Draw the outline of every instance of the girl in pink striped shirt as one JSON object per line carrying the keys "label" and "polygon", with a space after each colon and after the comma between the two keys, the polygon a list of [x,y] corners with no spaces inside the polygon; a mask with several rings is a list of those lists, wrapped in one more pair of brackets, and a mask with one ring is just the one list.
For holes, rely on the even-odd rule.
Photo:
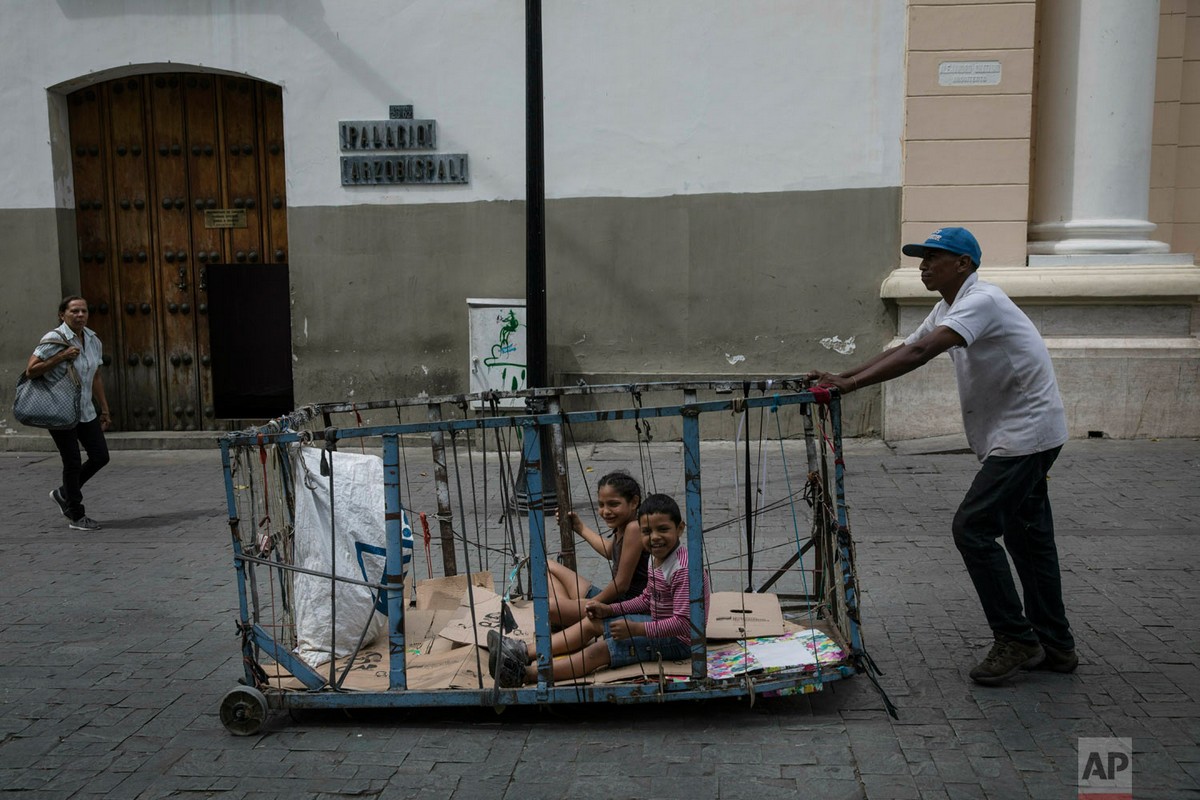
{"label": "girl in pink striped shirt", "polygon": [[[637,509],[643,545],[652,558],[647,586],[639,596],[611,605],[593,600],[587,602],[587,617],[552,637],[552,651],[571,654],[553,662],[553,680],[560,681],[582,676],[606,666],[617,667],[646,661],[687,659],[690,655],[691,639],[688,553],[682,537],[685,526],[677,503],[666,494],[652,494]],[[537,680],[537,665],[531,662],[536,656],[532,646],[510,638],[497,636],[488,644],[498,650],[488,661],[500,686],[513,687]],[[711,593],[708,577],[703,575],[704,614]]]}

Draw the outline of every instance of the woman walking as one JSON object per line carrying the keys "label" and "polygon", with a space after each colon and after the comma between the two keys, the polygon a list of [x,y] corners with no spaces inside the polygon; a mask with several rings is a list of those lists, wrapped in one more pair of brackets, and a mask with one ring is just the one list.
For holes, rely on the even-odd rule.
{"label": "woman walking", "polygon": [[[86,326],[89,315],[87,300],[78,296],[68,296],[60,303],[58,317],[62,324],[42,337],[30,358],[25,371],[28,377],[35,378],[59,370],[65,375],[68,364],[73,364],[81,382],[80,419],[76,427],[49,431],[61,455],[63,469],[62,485],[49,493],[63,515],[70,519],[70,529],[89,531],[99,530],[101,526],[86,515],[83,503],[82,486],[110,461],[104,431],[109,428],[111,417],[99,368],[102,362],[102,344],[97,335]],[[80,444],[89,457],[85,463],[81,463]]]}

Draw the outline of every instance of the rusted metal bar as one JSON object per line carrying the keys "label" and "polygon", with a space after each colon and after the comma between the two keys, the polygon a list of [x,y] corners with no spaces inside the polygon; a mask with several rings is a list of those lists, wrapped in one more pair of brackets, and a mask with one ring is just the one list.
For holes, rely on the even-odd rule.
{"label": "rusted metal bar", "polygon": [[[570,480],[563,425],[559,423],[550,426],[552,455],[554,467],[561,552],[560,561],[569,568],[576,571],[575,544],[575,535],[569,519],[569,514],[573,509],[570,488]],[[561,398],[555,397],[549,401],[549,413],[554,414],[561,414]]]}
{"label": "rusted metal bar", "polygon": [[[450,496],[444,430],[439,429],[430,433],[434,467],[436,498],[444,575],[449,576],[457,575],[456,557],[454,548],[453,517]],[[442,422],[441,404],[432,402],[428,404],[428,421],[433,422]]]}

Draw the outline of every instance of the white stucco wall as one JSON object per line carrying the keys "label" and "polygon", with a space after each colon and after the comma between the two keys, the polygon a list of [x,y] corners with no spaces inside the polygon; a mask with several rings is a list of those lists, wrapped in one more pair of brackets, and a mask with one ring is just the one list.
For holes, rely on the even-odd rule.
{"label": "white stucco wall", "polygon": [[[42,208],[55,205],[47,90],[76,88],[77,78],[131,71],[205,68],[246,74],[283,86],[289,205],[315,206],[366,203],[431,203],[524,198],[524,4],[516,0],[430,0],[369,4],[344,0],[5,0],[0,5],[0,104],[7,120],[0,128],[0,208]],[[547,197],[628,196],[862,188],[900,185],[905,0],[751,0],[553,0],[544,4]],[[468,152],[472,182],[467,187],[340,187],[337,122],[344,119],[386,119],[389,104],[413,104],[416,116],[438,120],[439,152]]]}

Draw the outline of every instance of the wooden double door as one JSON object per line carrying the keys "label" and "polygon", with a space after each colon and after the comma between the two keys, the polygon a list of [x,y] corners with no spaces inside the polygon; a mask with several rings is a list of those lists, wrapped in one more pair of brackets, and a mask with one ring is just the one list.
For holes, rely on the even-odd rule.
{"label": "wooden double door", "polygon": [[[68,95],[81,291],[91,307],[90,325],[103,340],[106,354],[104,376],[116,427],[125,430],[195,430],[224,428],[214,410],[209,321],[208,270],[288,263],[282,98],[279,87],[245,78],[196,73],[172,73],[131,76],[93,85]],[[255,320],[252,314],[245,322],[246,358],[253,358]]]}

